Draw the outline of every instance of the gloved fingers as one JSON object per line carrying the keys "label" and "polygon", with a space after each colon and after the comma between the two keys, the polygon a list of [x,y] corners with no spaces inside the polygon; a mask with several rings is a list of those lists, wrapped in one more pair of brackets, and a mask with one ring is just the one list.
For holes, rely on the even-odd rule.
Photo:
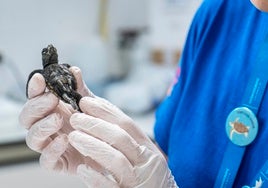
{"label": "gloved fingers", "polygon": [[111,178],[106,176],[106,175],[100,173],[88,166],[83,164],[82,164],[78,166],[77,171],[78,176],[80,177],[87,186],[87,187],[102,188],[119,188],[119,185]]}
{"label": "gloved fingers", "polygon": [[69,134],[69,133],[74,130],[73,129],[70,124],[69,120],[71,116],[74,112],[78,112],[76,111],[74,111],[72,107],[68,104],[67,104],[64,102],[60,100],[58,105],[57,106],[53,111],[54,112],[60,114],[60,115],[63,119],[63,123],[61,124],[65,125],[60,129],[59,133]]}
{"label": "gloved fingers", "polygon": [[68,136],[63,134],[57,137],[52,141],[50,143],[47,147],[44,148],[41,154],[40,159],[40,165],[44,168],[50,170],[62,171],[66,171],[68,166],[67,162],[69,162],[62,157],[62,156],[67,149],[68,147]]}
{"label": "gloved fingers", "polygon": [[102,98],[97,97],[93,98],[89,97],[83,97],[80,101],[79,105],[82,111],[86,114],[102,119],[111,123],[117,124],[120,125],[124,124],[126,121],[127,123],[131,122],[131,119],[127,116],[118,108],[117,107],[106,100]]}
{"label": "gloved fingers", "polygon": [[33,98],[44,93],[45,89],[46,89],[46,85],[44,77],[39,73],[37,73],[33,75],[28,84],[28,91],[26,91],[28,94],[29,99]]}
{"label": "gloved fingers", "polygon": [[121,110],[114,105],[112,104],[108,101],[102,98],[98,98],[97,96],[93,98],[89,97],[83,97],[80,101],[79,105],[81,109],[84,113],[97,118],[102,119],[106,121],[117,125],[123,129],[140,145],[144,145],[150,149],[154,151],[159,151],[156,147],[146,135],[137,127],[132,119],[121,111]]}
{"label": "gloved fingers", "polygon": [[80,69],[77,67],[75,66],[71,66],[69,70],[72,72],[76,80],[77,84],[77,92],[81,94],[83,96],[95,97],[94,96],[94,95],[87,87],[82,77],[82,73]]}
{"label": "gloved fingers", "polygon": [[29,147],[30,148],[35,151],[40,152],[41,152],[43,148],[47,146],[51,141],[50,135],[51,136],[57,132],[58,130],[62,128],[63,124],[63,119],[61,118],[59,114],[53,113],[44,118],[39,121],[38,121],[30,128],[28,133],[26,137],[26,142]]}
{"label": "gloved fingers", "polygon": [[79,130],[86,133],[107,143],[116,149],[123,153],[133,166],[134,166],[144,161],[145,160],[140,157],[141,153],[143,153],[143,148],[125,131],[121,128],[114,124],[112,124],[101,119],[96,118],[85,114],[79,113],[78,113],[71,115],[70,122],[74,129]]}
{"label": "gloved fingers", "polygon": [[43,118],[47,115],[58,105],[59,101],[59,99],[53,94],[49,92],[48,93],[44,93],[44,94],[31,99],[26,102],[19,116],[19,122],[27,129],[29,129],[34,123]]}
{"label": "gloved fingers", "polygon": [[108,172],[113,175],[114,179],[123,187],[126,187],[126,185],[132,185],[134,180],[134,172],[133,167],[126,157],[120,152],[108,144],[98,139],[80,131],[74,131],[69,134],[69,141],[72,146],[79,151],[82,155],[87,156],[91,158],[101,165],[103,168],[107,169]]}

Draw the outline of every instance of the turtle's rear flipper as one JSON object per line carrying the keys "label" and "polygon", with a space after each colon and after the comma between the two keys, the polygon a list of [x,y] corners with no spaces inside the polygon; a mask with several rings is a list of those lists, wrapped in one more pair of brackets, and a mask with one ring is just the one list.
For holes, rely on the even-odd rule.
{"label": "turtle's rear flipper", "polygon": [[36,70],[32,71],[28,77],[27,83],[26,86],[26,96],[28,99],[28,85],[30,80],[35,73],[39,73],[42,74],[43,72],[43,70],[41,69]]}
{"label": "turtle's rear flipper", "polygon": [[66,103],[68,103],[72,106],[74,110],[80,110],[79,106],[78,105],[75,100],[71,98],[65,93],[62,95],[62,97]]}
{"label": "turtle's rear flipper", "polygon": [[74,91],[73,90],[72,94],[75,99],[77,104],[79,104],[80,101],[82,97],[78,92]]}
{"label": "turtle's rear flipper", "polygon": [[73,90],[72,95],[73,99],[74,98],[76,102],[76,104],[78,107],[79,108],[78,111],[82,112],[79,106],[79,103],[82,97],[79,93]]}

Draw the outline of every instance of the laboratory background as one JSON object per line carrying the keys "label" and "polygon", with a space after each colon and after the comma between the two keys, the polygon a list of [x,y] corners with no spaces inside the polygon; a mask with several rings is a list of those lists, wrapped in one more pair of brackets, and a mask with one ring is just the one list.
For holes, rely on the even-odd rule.
{"label": "laboratory background", "polygon": [[176,68],[193,15],[200,4],[201,0],[89,0],[26,0],[22,1],[16,0],[0,0],[0,74],[1,78],[0,89],[0,188],[30,188],[34,187],[43,188],[68,187],[85,188],[86,186],[76,177],[46,171],[39,166],[38,160],[39,154],[32,151],[25,145],[25,136],[28,132],[18,124],[18,117],[23,105],[26,101],[25,88],[29,73],[35,69],[42,69],[41,49],[52,43],[57,49],[60,63],[66,63],[80,67],[86,84],[96,95],[106,98],[121,109],[135,120],[138,126],[142,129],[153,139],[154,112],[161,101],[165,96],[175,74]]}

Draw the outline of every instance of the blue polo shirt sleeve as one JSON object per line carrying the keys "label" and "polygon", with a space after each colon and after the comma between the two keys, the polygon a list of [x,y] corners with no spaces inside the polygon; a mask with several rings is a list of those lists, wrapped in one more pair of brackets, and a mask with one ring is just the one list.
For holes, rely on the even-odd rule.
{"label": "blue polo shirt sleeve", "polygon": [[156,111],[156,120],[154,128],[154,133],[155,139],[163,151],[167,154],[168,152],[169,133],[176,111],[177,107],[180,102],[180,97],[183,92],[183,89],[187,78],[188,70],[190,69],[191,63],[195,57],[195,53],[194,52],[197,47],[198,49],[198,40],[201,40],[199,34],[202,29],[203,28],[199,28],[199,25],[202,25],[201,21],[203,22],[205,21],[199,18],[204,18],[206,13],[202,11],[200,11],[201,7],[200,7],[195,16],[191,24],[188,34],[188,36],[185,43],[183,52],[180,60],[178,64],[178,69],[180,69],[180,74],[176,74],[176,78],[174,78],[175,82],[172,83],[171,90],[170,94],[168,94]]}

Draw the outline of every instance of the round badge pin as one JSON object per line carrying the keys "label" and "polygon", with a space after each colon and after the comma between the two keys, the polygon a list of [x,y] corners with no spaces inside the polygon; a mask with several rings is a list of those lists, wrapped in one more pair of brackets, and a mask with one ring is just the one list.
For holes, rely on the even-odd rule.
{"label": "round badge pin", "polygon": [[233,110],[228,116],[226,122],[226,132],[229,139],[235,144],[239,146],[244,146],[248,145],[253,142],[257,135],[258,131],[258,123],[257,119],[255,115],[249,108],[245,107],[238,107]]}

